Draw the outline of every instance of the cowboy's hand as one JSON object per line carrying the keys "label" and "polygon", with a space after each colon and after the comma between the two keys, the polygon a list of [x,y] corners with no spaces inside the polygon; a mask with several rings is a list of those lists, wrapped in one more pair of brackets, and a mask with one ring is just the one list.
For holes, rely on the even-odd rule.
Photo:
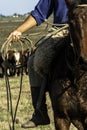
{"label": "cowboy's hand", "polygon": [[17,41],[21,38],[19,37],[23,34],[19,31],[16,30],[14,31],[9,35],[8,39],[10,39],[11,37],[12,41]]}

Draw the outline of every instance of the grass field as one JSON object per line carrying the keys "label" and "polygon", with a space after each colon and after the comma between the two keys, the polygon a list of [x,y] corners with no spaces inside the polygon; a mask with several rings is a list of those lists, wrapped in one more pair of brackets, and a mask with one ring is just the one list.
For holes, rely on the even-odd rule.
{"label": "grass field", "polygon": [[[29,82],[28,76],[24,75],[26,76],[23,76],[23,83],[21,96],[20,101],[18,107],[16,119],[18,120],[18,121],[17,125],[15,122],[15,129],[17,130],[21,129],[19,130],[22,130],[21,126],[21,122],[22,124],[26,119],[30,118],[33,112],[33,108],[31,102],[31,95],[30,91]],[[5,79],[1,79],[3,80],[0,80],[0,94],[1,92],[0,96],[0,100],[1,98],[0,103],[0,129],[3,130],[8,130],[9,128],[8,122],[8,118],[7,113],[8,115],[7,108],[7,97],[6,99],[7,95],[6,90]],[[13,77],[9,79],[10,83],[12,98],[13,108],[13,112],[15,109],[15,108],[17,101],[19,93],[20,85],[20,77]],[[53,120],[52,114],[51,105],[48,94],[47,95],[48,103],[47,101],[48,107],[48,111],[50,114],[51,120],[51,124],[47,126],[45,126],[37,127],[37,130],[43,130],[41,129],[48,130],[54,130],[53,122],[52,118]],[[36,130],[36,128],[34,129]],[[9,115],[10,117],[10,114]]]}
{"label": "grass field", "polygon": [[[16,123],[15,124],[15,130],[24,130],[21,127],[21,123],[31,116],[33,112],[33,109],[31,101],[31,96],[29,84],[29,80],[27,75],[24,75],[23,78],[23,84],[22,91],[19,104],[18,107],[17,114],[16,118],[18,122]],[[8,120],[7,103],[7,98],[6,87],[5,80],[6,79],[2,78],[0,80],[0,129],[3,130],[9,130]],[[0,49],[2,45],[6,40],[6,39],[12,30],[13,31],[19,24],[20,26],[21,22],[8,21],[10,22],[0,22]],[[18,77],[11,77],[9,78],[11,90],[12,96],[13,112],[14,112],[18,97],[20,86],[20,76]],[[46,25],[47,24],[42,24],[42,25],[31,30],[26,32],[24,35],[27,35],[32,40],[34,44],[43,36],[47,33],[44,29],[45,29]],[[47,95],[47,99],[48,113],[51,120],[51,121],[50,125],[46,126],[40,126],[34,129],[35,130],[54,130],[53,114],[51,106],[51,102],[50,101],[48,93]],[[72,126],[71,129],[71,130],[75,130]],[[36,34],[34,33],[40,33],[38,34],[34,35]],[[9,115],[10,117],[10,114]]]}

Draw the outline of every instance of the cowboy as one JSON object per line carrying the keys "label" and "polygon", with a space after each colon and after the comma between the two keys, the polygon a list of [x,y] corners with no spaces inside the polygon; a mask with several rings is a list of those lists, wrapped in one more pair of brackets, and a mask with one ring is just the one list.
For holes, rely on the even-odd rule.
{"label": "cowboy", "polygon": [[[34,54],[33,54],[29,57],[28,64],[29,75],[30,83],[31,90],[32,102],[34,108],[34,112],[31,119],[29,119],[24,123],[21,126],[24,128],[34,128],[39,125],[45,125],[50,124],[50,120],[47,111],[46,98],[44,93],[44,95],[39,109],[41,110],[36,110],[36,108],[40,91],[41,90],[41,86],[43,79],[43,75],[47,74],[49,72],[42,72],[45,73],[41,75],[42,71],[41,70],[43,69],[37,69],[41,67],[37,66],[42,64],[41,63],[41,62],[36,59],[41,59],[40,58],[42,56],[38,54],[46,53],[47,56],[50,57],[52,56],[51,51],[49,51],[49,46],[47,50],[45,47],[46,52],[43,51],[39,52],[41,50],[40,47],[38,47]],[[65,2],[65,0],[39,0],[39,1],[35,7],[35,9],[31,11],[30,15],[27,18],[20,26],[9,35],[10,38],[11,36],[14,41],[17,41],[24,32],[30,29],[35,26],[39,26],[42,23],[47,19],[48,19],[51,14],[53,13],[53,23],[56,24],[66,24],[68,23],[67,14],[68,9],[67,8]],[[50,43],[47,45],[52,44],[53,41],[55,45],[58,44],[59,39],[57,36],[56,41],[57,39],[56,43],[54,42],[54,40],[55,39],[51,38],[52,41],[51,42],[49,41],[46,41]],[[42,50],[44,45],[46,48],[46,44],[42,44]],[[40,72],[39,73],[36,71],[40,70]],[[40,50],[38,52],[38,49]],[[48,63],[51,64],[51,63],[52,62]],[[39,58],[37,57],[39,56]],[[42,62],[42,59],[41,60]]]}

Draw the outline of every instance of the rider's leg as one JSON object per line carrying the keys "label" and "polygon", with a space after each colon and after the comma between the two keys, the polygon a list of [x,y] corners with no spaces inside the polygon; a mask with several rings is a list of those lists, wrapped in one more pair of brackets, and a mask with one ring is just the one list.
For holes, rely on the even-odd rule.
{"label": "rider's leg", "polygon": [[32,102],[34,109],[34,115],[33,113],[32,118],[28,120],[28,121],[23,124],[22,125],[23,128],[32,128],[37,126],[38,125],[46,125],[50,123],[50,121],[47,113],[46,98],[44,94],[42,101],[42,102],[39,109],[36,109],[37,104],[40,92],[42,80],[44,80],[34,71],[33,66],[33,61],[34,55],[33,55],[29,58],[28,65],[29,74],[30,84],[31,90]]}

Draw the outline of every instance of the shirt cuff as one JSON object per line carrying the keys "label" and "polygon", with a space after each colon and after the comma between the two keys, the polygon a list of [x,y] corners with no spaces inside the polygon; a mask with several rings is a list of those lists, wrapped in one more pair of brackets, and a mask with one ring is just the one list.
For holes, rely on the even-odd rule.
{"label": "shirt cuff", "polygon": [[44,22],[46,20],[40,16],[37,11],[36,12],[35,10],[31,12],[31,14],[35,19],[37,23],[37,26]]}

